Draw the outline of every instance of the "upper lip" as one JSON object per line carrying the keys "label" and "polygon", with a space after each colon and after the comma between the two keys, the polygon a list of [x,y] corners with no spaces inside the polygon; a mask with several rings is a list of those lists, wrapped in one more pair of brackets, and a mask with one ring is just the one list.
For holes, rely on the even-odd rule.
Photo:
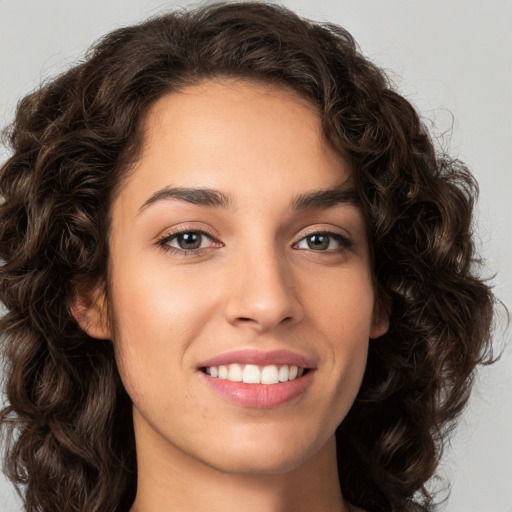
{"label": "upper lip", "polygon": [[316,367],[315,361],[311,358],[306,357],[296,353],[286,350],[263,351],[259,350],[250,350],[249,349],[232,351],[217,355],[207,360],[203,361],[198,364],[198,368],[226,365],[237,363],[240,364],[252,364],[262,366],[275,364],[276,365],[294,365],[303,368],[307,368],[311,369]]}

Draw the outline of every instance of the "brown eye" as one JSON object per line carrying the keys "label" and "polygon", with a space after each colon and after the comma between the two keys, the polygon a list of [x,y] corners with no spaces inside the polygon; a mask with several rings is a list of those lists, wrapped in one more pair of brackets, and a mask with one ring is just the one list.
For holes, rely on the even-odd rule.
{"label": "brown eye", "polygon": [[188,232],[186,233],[182,233],[176,236],[175,237],[178,247],[185,250],[191,250],[198,249],[201,245],[203,235],[199,233],[195,232]]}
{"label": "brown eye", "polygon": [[309,248],[315,250],[324,250],[328,248],[330,243],[330,236],[326,235],[318,234],[307,236],[306,240]]}
{"label": "brown eye", "polygon": [[352,247],[352,242],[347,238],[339,233],[323,232],[317,232],[309,235],[300,240],[297,246],[300,249],[308,249],[317,252],[339,252]]}
{"label": "brown eye", "polygon": [[164,249],[172,252],[185,254],[189,251],[200,251],[212,247],[214,244],[212,237],[205,232],[198,230],[188,230],[186,231],[176,232],[168,235],[158,241],[158,245]]}

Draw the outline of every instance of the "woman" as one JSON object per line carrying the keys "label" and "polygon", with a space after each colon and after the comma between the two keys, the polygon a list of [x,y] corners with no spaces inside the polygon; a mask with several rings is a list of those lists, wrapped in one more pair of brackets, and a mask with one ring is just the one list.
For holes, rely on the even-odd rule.
{"label": "woman", "polygon": [[470,225],[477,184],[463,164],[437,154],[412,105],[391,89],[383,73],[359,54],[350,35],[340,27],[309,22],[280,7],[256,3],[213,5],[185,13],[172,13],[110,34],[98,43],[85,61],[21,101],[11,132],[12,156],[1,171],[0,290],[7,312],[1,323],[10,368],[3,421],[11,436],[7,464],[11,479],[24,486],[26,511],[152,510],[393,511],[429,510],[434,503],[424,485],[436,470],[444,440],[467,401],[475,367],[488,357],[494,297],[477,272]]}

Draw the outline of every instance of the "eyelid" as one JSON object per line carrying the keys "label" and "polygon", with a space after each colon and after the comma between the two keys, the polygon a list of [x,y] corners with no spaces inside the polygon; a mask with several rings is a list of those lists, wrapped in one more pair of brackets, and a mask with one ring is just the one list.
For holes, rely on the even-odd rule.
{"label": "eyelid", "polygon": [[204,234],[213,239],[215,238],[215,235],[209,230],[202,227],[201,228],[193,226],[189,226],[185,225],[186,226],[181,226],[173,229],[169,231],[165,231],[165,234],[158,238],[165,238],[174,236],[185,233],[189,233],[191,232]]}
{"label": "eyelid", "polygon": [[347,235],[337,230],[330,228],[321,228],[315,227],[302,234],[300,238],[293,244],[294,246],[310,236],[317,235],[327,235],[332,237],[336,239],[341,246],[341,248],[337,251],[312,251],[314,252],[332,254],[335,252],[339,252],[344,249],[347,250],[352,248],[354,244],[351,238]]}
{"label": "eyelid", "polygon": [[317,234],[321,234],[326,233],[324,234],[338,235],[348,239],[350,238],[348,234],[344,233],[339,230],[335,228],[329,227],[320,227],[316,226],[314,227],[306,228],[305,232],[301,233],[299,240],[301,240],[306,237],[312,235]]}
{"label": "eyelid", "polygon": [[186,255],[192,253],[196,254],[209,248],[201,248],[188,250],[186,249],[182,249],[170,246],[169,242],[181,234],[186,233],[197,233],[207,237],[213,242],[212,248],[216,243],[218,247],[223,245],[212,232],[207,229],[184,225],[166,232],[164,234],[158,237],[155,244],[167,251]]}
{"label": "eyelid", "polygon": [[[223,245],[213,233],[207,229],[184,225],[167,232],[158,238],[156,244],[166,251],[182,256],[197,255],[215,247],[222,247]],[[330,228],[323,228],[315,227],[309,229],[304,233],[293,243],[292,248],[296,246],[305,239],[314,235],[325,235],[330,236],[336,240],[340,246],[337,250],[323,250],[316,251],[309,249],[313,252],[328,254],[336,254],[352,248],[354,244],[352,240],[346,235],[337,230]],[[169,242],[178,236],[184,233],[197,233],[210,239],[212,243],[209,247],[202,247],[195,249],[183,249],[169,245]],[[299,249],[303,251],[308,249]]]}

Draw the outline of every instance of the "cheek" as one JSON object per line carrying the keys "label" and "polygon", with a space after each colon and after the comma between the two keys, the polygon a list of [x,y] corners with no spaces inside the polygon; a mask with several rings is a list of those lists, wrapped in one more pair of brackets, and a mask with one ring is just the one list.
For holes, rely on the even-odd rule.
{"label": "cheek", "polygon": [[310,295],[308,300],[309,304],[310,317],[315,320],[334,337],[340,335],[345,339],[349,340],[353,338],[355,343],[362,335],[364,339],[368,338],[373,323],[374,295],[371,279],[365,268],[358,272],[340,271],[338,275],[332,277],[328,280],[323,280],[320,285]]}
{"label": "cheek", "polygon": [[356,395],[361,383],[366,366],[369,341],[373,321],[374,295],[371,280],[367,272],[341,272],[336,279],[324,284],[324,288],[311,295],[309,307],[313,333],[320,333],[321,349],[325,350],[325,358],[327,362],[324,369],[336,388],[335,397],[343,397],[342,403],[334,402],[333,407],[342,407],[345,415],[347,406]]}
{"label": "cheek", "polygon": [[160,340],[167,345],[171,340],[178,341],[199,326],[212,300],[207,286],[197,278],[185,272],[171,272],[160,265],[147,266],[131,279],[124,279],[122,275],[130,275],[119,268],[118,276],[114,275],[112,280],[113,284],[112,299],[118,333],[123,340],[146,340],[156,344]]}
{"label": "cheek", "polygon": [[172,394],[174,389],[186,389],[186,378],[196,369],[191,367],[190,356],[197,341],[207,337],[214,315],[218,313],[221,289],[219,272],[201,272],[179,267],[173,268],[155,260],[139,269],[134,262],[142,260],[125,251],[125,258],[118,258],[110,279],[112,322],[112,328],[118,366],[124,386],[134,402],[151,404],[157,396],[164,403],[163,397]]}

